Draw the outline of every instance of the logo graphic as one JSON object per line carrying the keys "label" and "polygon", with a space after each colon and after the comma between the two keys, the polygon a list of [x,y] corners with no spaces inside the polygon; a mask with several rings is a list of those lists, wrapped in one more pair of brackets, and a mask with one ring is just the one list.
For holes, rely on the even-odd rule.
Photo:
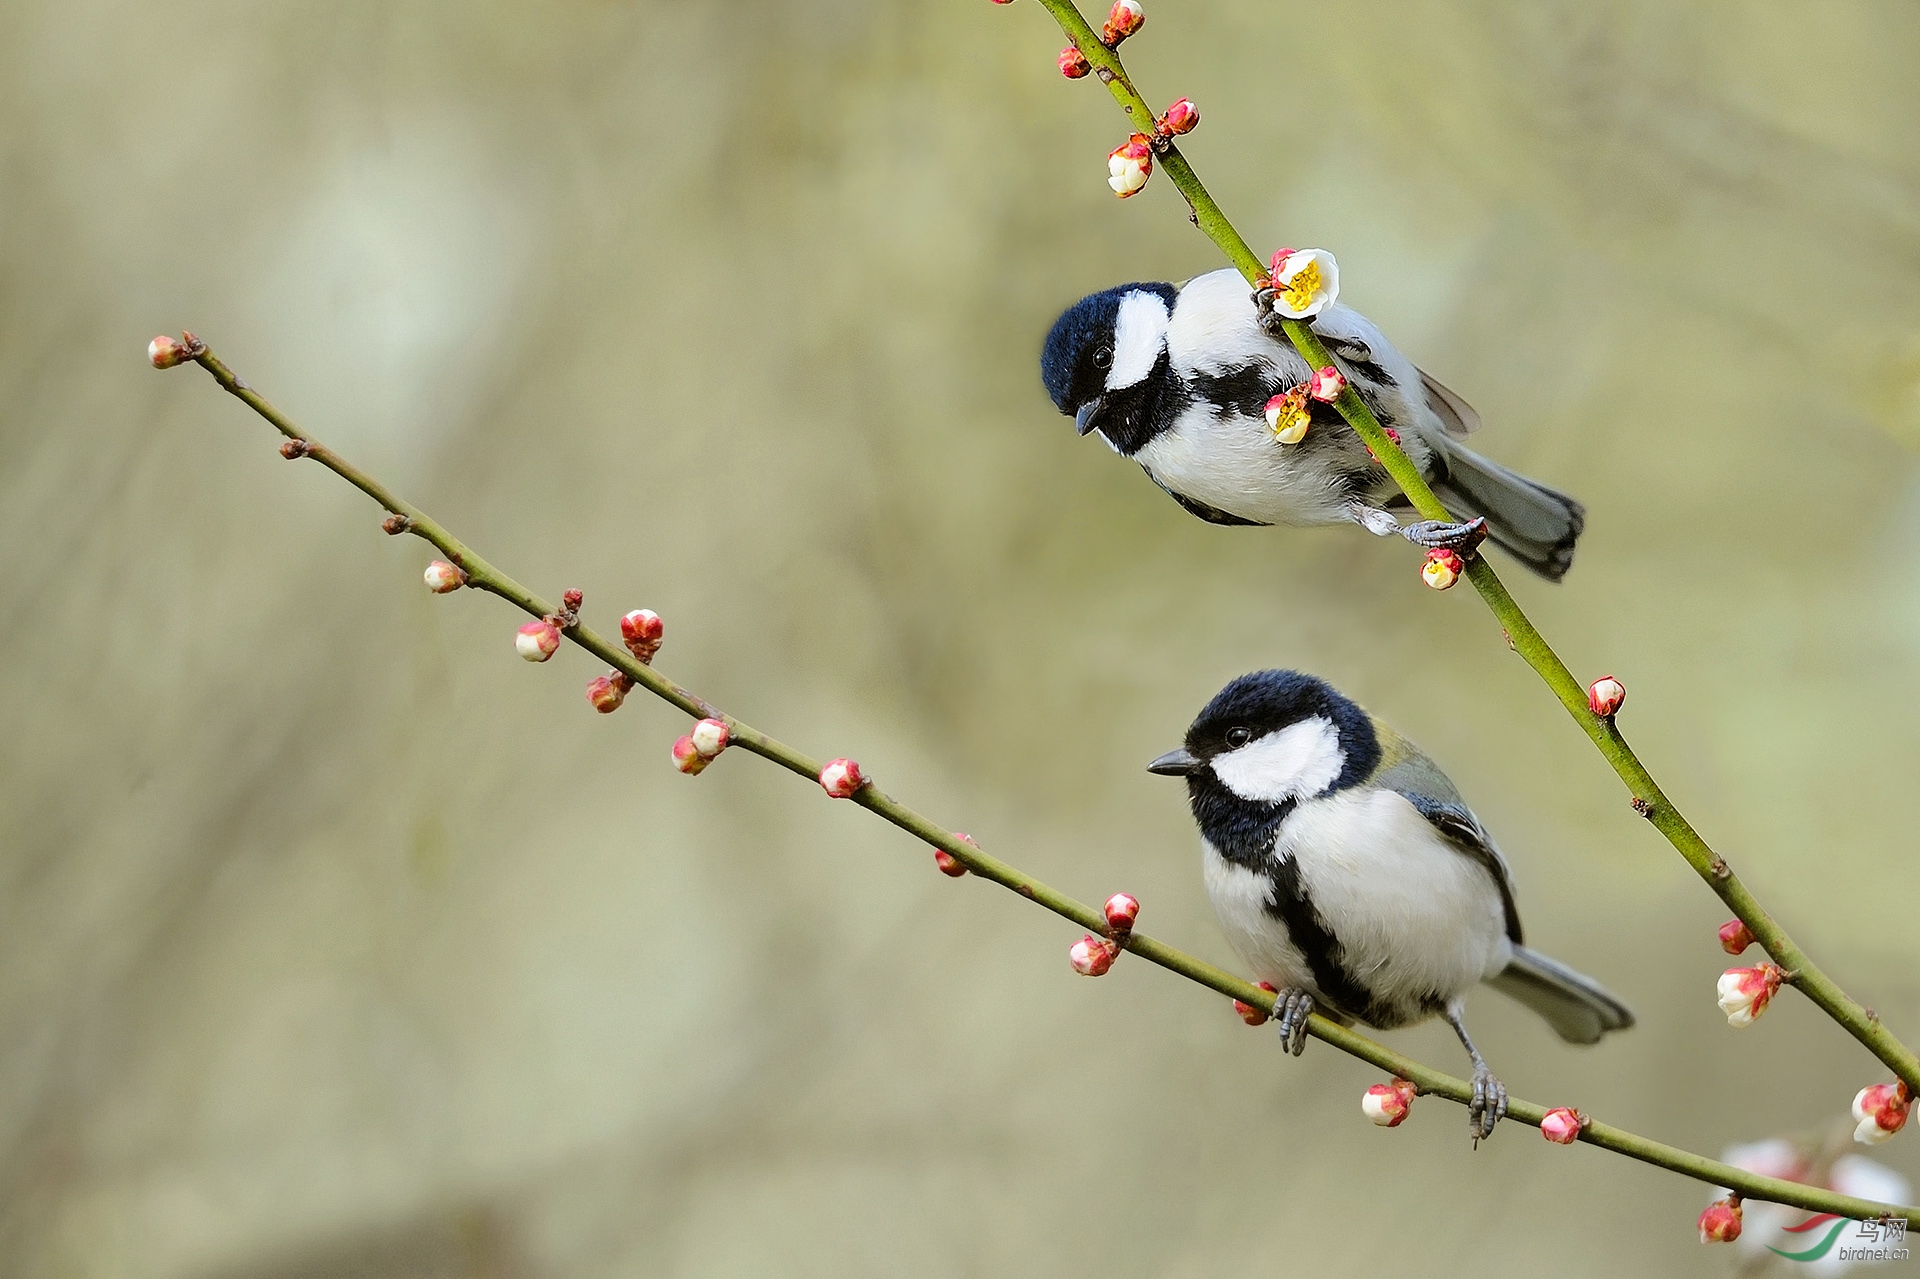
{"label": "logo graphic", "polygon": [[[1882,1246],[1874,1248],[1842,1248],[1839,1260],[1905,1260],[1906,1248],[1890,1248],[1885,1245],[1904,1245],[1907,1222],[1900,1218],[1886,1217],[1858,1222],[1861,1242]],[[1790,1251],[1768,1245],[1770,1251],[1785,1259],[1798,1262],[1813,1262],[1825,1258],[1853,1220],[1830,1213],[1823,1213],[1797,1225],[1784,1228],[1784,1233],[1806,1235],[1823,1227],[1830,1227],[1815,1241],[1800,1251]],[[1857,1257],[1849,1257],[1849,1252],[1863,1254]]]}
{"label": "logo graphic", "polygon": [[1830,1230],[1811,1246],[1801,1251],[1787,1251],[1769,1246],[1769,1250],[1786,1259],[1803,1262],[1811,1262],[1825,1257],[1847,1225],[1849,1220],[1830,1213],[1817,1215],[1798,1225],[1784,1228],[1784,1232],[1790,1234],[1801,1234],[1812,1231],[1825,1224],[1832,1223]]}

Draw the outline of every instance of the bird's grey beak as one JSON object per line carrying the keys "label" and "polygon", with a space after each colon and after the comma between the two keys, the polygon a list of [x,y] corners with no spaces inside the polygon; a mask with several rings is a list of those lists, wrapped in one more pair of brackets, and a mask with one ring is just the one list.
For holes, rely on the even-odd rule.
{"label": "bird's grey beak", "polygon": [[1104,398],[1097,397],[1078,407],[1075,417],[1077,434],[1083,436],[1096,429],[1098,416],[1105,406]]}
{"label": "bird's grey beak", "polygon": [[1155,774],[1170,776],[1185,776],[1194,772],[1202,766],[1202,761],[1182,747],[1157,757],[1147,765],[1148,771]]}

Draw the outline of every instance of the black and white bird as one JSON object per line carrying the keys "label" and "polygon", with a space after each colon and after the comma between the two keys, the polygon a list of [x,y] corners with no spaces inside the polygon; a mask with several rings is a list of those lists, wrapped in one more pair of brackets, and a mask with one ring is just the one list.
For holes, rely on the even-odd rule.
{"label": "black and white bird", "polygon": [[[1307,382],[1314,371],[1276,328],[1236,270],[1224,268],[1185,283],[1130,283],[1087,296],[1060,316],[1043,345],[1042,378],[1057,409],[1074,418],[1080,434],[1097,432],[1117,453],[1134,460],[1186,510],[1213,523],[1306,526],[1356,522],[1381,536],[1402,531],[1390,509],[1405,503],[1388,474],[1331,405],[1312,402],[1313,423],[1299,443],[1281,444],[1265,418],[1269,399]],[[1568,570],[1585,515],[1580,502],[1480,456],[1460,443],[1480,422],[1468,403],[1413,365],[1363,316],[1336,301],[1309,321],[1353,387],[1457,517],[1484,516],[1491,539],[1536,573],[1556,581]]]}
{"label": "black and white bird", "polygon": [[1151,761],[1150,772],[1186,778],[1192,813],[1201,833],[1206,889],[1231,942],[1256,975],[1279,989],[1273,1009],[1283,1041],[1296,1056],[1303,1049],[1308,1012],[1388,1030],[1442,1015],[1450,1023],[1473,1062],[1470,1132],[1477,1143],[1506,1112],[1506,1094],[1468,1035],[1464,1020],[1465,995],[1483,981],[1535,1011],[1567,1042],[1589,1044],[1635,1023],[1631,1010],[1592,980],[1525,946],[1510,874],[1503,856],[1445,774],[1423,752],[1317,677],[1272,669],[1239,677],[1215,696],[1189,728],[1184,746]]}

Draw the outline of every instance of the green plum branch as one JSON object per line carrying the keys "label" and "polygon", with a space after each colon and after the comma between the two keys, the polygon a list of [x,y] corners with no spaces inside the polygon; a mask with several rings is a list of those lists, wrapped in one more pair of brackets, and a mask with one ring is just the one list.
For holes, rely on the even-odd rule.
{"label": "green plum branch", "polygon": [[[1612,716],[1596,714],[1587,693],[1518,605],[1483,555],[1468,557],[1466,574],[1502,626],[1510,644],[1536,671],[1630,790],[1633,808],[1655,826],[1744,924],[1789,981],[1920,1094],[1920,1058],[1882,1025],[1873,1012],[1851,998],[1808,957],[1671,802],[1625,740]],[[1155,144],[1159,166],[1186,199],[1194,221],[1254,287],[1265,279],[1266,268],[1226,217],[1172,140],[1160,133]],[[1156,136],[1155,117],[1146,100],[1135,89],[1114,49],[1104,44],[1070,0],[1039,0],[1125,111],[1137,133]],[[1360,396],[1348,385],[1334,404],[1425,519],[1448,520],[1452,518],[1408,457],[1386,433]],[[1284,319],[1285,333],[1312,368],[1322,369],[1334,361],[1306,321]]]}
{"label": "green plum branch", "polygon": [[[690,715],[726,724],[729,745],[741,747],[809,780],[822,780],[822,763],[720,710],[580,622],[571,606],[561,612],[486,561],[429,516],[302,430],[238,377],[198,339],[186,334],[183,347],[157,340],[155,363],[164,367],[191,359],[286,437],[282,456],[315,460],[365,493],[390,514],[383,526],[390,533],[410,533],[430,543],[464,574],[464,585],[491,593],[539,619],[558,620],[565,637],[622,673],[635,686],[642,687]],[[1891,1215],[1920,1227],[1920,1208],[1885,1205],[1815,1187],[1762,1176],[1589,1119],[1578,1133],[1578,1140],[1753,1198],[1860,1219]],[[851,800],[955,860],[972,872],[1097,933],[1109,932],[1106,916],[979,849],[971,840],[936,823],[867,783],[851,793]],[[1311,1035],[1416,1086],[1419,1092],[1466,1104],[1472,1095],[1468,1082],[1429,1068],[1317,1013],[1309,1021]],[[1261,1009],[1271,1007],[1274,995],[1140,932],[1111,934],[1128,951],[1233,1000]],[[1512,1099],[1508,1116],[1538,1128],[1550,1109],[1536,1103]]]}

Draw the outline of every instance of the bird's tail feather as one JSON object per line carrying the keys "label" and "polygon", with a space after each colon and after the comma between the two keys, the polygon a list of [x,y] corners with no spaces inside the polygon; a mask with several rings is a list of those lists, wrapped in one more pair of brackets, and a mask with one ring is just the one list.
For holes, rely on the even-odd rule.
{"label": "bird's tail feather", "polygon": [[1542,954],[1522,946],[1515,946],[1509,966],[1487,983],[1542,1016],[1564,1041],[1580,1044],[1597,1043],[1606,1032],[1630,1028],[1635,1020],[1631,1011],[1595,981]]}
{"label": "bird's tail feather", "polygon": [[1533,571],[1550,580],[1559,581],[1571,565],[1575,543],[1584,527],[1585,508],[1575,499],[1507,469],[1448,438],[1442,446],[1443,466],[1432,483],[1436,493],[1452,512],[1463,517],[1477,515],[1487,518],[1491,540]]}

